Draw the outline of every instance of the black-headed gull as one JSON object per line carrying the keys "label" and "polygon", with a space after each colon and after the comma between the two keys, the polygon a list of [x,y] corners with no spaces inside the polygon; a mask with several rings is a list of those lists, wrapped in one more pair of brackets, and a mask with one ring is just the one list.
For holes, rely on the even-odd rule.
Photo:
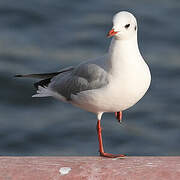
{"label": "black-headed gull", "polygon": [[58,72],[53,73],[21,75],[17,75],[17,77],[30,77],[42,79],[42,80],[34,84],[37,89],[37,94],[33,95],[33,97],[42,97],[51,96],[60,100],[94,113],[97,115],[97,127],[99,146],[99,151],[101,156],[110,157],[121,157],[124,155],[117,155],[105,153],[103,147],[100,122],[103,112],[115,112],[117,117],[120,121],[122,117],[122,111],[127,109],[137,103],[144,95],[150,86],[151,78],[150,71],[139,51],[137,39],[137,22],[135,17],[131,13],[124,11],[114,14],[113,21],[113,28],[108,32],[108,37],[113,37],[110,46],[108,53],[102,57],[95,59],[86,61],[74,67],[69,67]]}

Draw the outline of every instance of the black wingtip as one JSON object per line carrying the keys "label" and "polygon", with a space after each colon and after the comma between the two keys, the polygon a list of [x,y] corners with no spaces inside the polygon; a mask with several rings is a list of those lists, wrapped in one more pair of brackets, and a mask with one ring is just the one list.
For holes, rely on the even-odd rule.
{"label": "black wingtip", "polygon": [[21,75],[14,75],[14,77],[24,77]]}

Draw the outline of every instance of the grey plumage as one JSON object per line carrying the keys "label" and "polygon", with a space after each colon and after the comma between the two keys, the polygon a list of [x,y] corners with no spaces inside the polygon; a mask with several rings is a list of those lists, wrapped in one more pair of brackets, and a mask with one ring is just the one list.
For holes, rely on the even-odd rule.
{"label": "grey plumage", "polygon": [[33,78],[42,79],[47,78],[51,78],[59,74],[60,73],[62,72],[52,72],[54,73],[50,73],[36,74],[31,74],[19,75],[15,75],[15,77],[22,77]]}
{"label": "grey plumage", "polygon": [[38,86],[43,86],[41,87],[45,86],[49,86],[48,85],[51,81],[51,80],[53,77],[58,75],[59,74],[70,71],[74,69],[73,67],[70,67],[66,68],[61,70],[61,71],[50,73],[33,74],[17,75],[13,76],[16,77],[21,77],[25,78],[23,77],[31,78],[44,79],[35,83],[34,84],[35,88],[38,89]]}
{"label": "grey plumage", "polygon": [[26,74],[22,75],[20,74],[13,76],[16,77],[24,77],[33,78],[42,79],[51,78],[61,73],[62,73],[73,70],[74,69],[71,65],[70,67],[62,69],[61,71],[51,73],[47,73],[33,74]]}
{"label": "grey plumage", "polygon": [[71,100],[71,94],[76,94],[83,91],[88,90],[97,89],[102,87],[108,84],[108,79],[107,72],[102,68],[96,64],[88,63],[84,63],[86,64],[82,64],[73,70],[72,71],[61,74],[58,75],[53,78],[52,79],[50,84],[49,85],[49,86],[52,90],[57,92],[66,98],[68,101]]}
{"label": "grey plumage", "polygon": [[34,83],[34,86],[38,89],[39,86],[45,87],[45,86],[65,97],[66,100],[69,101],[71,100],[71,95],[74,94],[74,95],[80,92],[87,90],[97,89],[102,87],[108,84],[108,76],[106,71],[100,66],[95,63],[91,62],[92,63],[85,62],[87,63],[83,63],[76,67],[70,67],[62,70],[58,72],[51,73],[37,74],[17,75],[14,77],[19,77],[38,78],[43,80]]}

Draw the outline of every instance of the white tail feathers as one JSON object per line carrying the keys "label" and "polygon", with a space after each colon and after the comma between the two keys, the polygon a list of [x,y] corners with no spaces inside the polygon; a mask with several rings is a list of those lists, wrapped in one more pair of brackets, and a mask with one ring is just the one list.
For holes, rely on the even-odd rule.
{"label": "white tail feathers", "polygon": [[67,102],[66,98],[57,92],[56,92],[45,86],[44,87],[40,86],[38,86],[37,94],[36,94],[31,97],[46,97],[51,96],[60,100],[64,102]]}
{"label": "white tail feathers", "polygon": [[37,94],[36,94],[31,97],[45,97],[52,96],[52,91],[47,88],[49,87],[44,86],[46,87],[38,86]]}

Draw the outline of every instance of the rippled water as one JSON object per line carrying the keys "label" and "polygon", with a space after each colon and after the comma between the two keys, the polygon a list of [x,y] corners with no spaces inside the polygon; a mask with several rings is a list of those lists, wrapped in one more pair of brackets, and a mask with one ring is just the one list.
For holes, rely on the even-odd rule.
{"label": "rippled water", "polygon": [[152,0],[148,2],[144,0],[137,1],[127,0],[123,2],[122,1],[96,0],[87,1],[77,0],[53,0],[49,1],[45,0],[17,1],[7,0],[5,1],[0,1],[0,80],[1,84],[0,97],[0,155],[98,155],[98,149],[96,131],[96,116],[92,114],[50,98],[39,99],[31,98],[35,91],[32,85],[33,80],[25,79],[15,79],[12,75],[22,73],[52,72],[69,65],[76,64],[84,60],[102,55],[107,51],[111,39],[106,39],[106,34],[111,27],[113,14],[121,10],[129,10],[135,14],[139,23],[139,43],[141,51],[147,62],[150,66],[152,74],[152,84],[150,89],[144,98],[136,105],[124,113],[122,126],[118,123],[113,114],[104,114],[102,123],[104,143],[106,151],[116,153],[123,153],[129,155],[180,155],[180,146],[179,142],[180,138],[180,91],[180,20],[180,2],[176,0]]}

